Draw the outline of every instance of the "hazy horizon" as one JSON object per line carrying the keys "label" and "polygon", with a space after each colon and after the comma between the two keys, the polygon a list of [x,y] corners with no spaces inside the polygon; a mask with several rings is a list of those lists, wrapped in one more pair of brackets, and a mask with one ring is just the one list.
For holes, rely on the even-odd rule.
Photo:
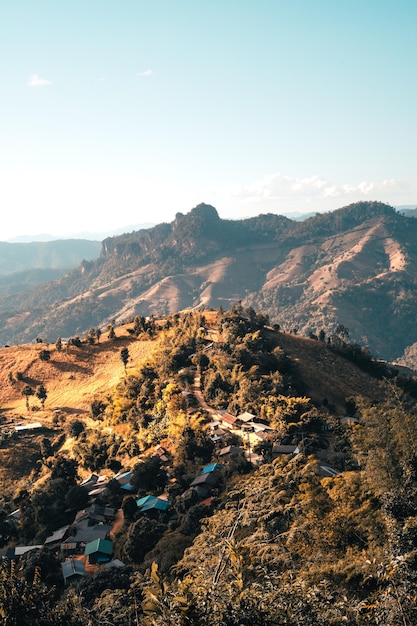
{"label": "hazy horizon", "polygon": [[[70,233],[63,235],[55,235],[52,233],[38,233],[34,235],[27,234],[23,234],[4,240],[0,240],[0,242],[11,243],[18,243],[41,242],[51,241],[65,239],[88,239],[97,241],[101,241],[108,237],[111,237],[142,229],[153,228],[158,222],[149,223],[123,225],[108,231],[81,231]],[[301,220],[315,214],[317,212],[308,213],[295,212],[291,213],[281,213],[290,219]],[[417,210],[417,202],[409,205],[399,205],[393,208],[400,210]],[[243,220],[254,216],[243,216],[238,218],[231,218],[234,219]],[[344,207],[337,207],[333,210],[336,210]],[[185,211],[187,214],[189,211]]]}

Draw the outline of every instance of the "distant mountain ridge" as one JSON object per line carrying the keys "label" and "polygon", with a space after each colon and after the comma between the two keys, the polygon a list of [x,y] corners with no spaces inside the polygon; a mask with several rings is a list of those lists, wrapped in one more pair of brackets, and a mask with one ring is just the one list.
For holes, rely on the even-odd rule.
{"label": "distant mountain ridge", "polygon": [[77,266],[83,259],[92,260],[99,256],[101,248],[101,244],[96,241],[90,241],[82,239],[68,239],[64,240],[57,240],[46,242],[14,243],[0,242],[0,277],[27,270],[55,270],[70,269]]}
{"label": "distant mountain ridge", "polygon": [[68,240],[80,240],[97,241],[101,242],[105,238],[114,236],[135,230],[139,230],[145,228],[149,228],[155,225],[154,223],[143,223],[141,224],[128,225],[107,231],[84,231],[67,235],[52,235],[47,233],[32,235],[22,235],[7,239],[6,243],[22,243],[45,242]]}
{"label": "distant mountain ridge", "polygon": [[30,341],[37,336],[46,336],[51,342],[57,337],[83,333],[90,328],[123,321],[138,315],[161,315],[192,307],[228,308],[239,300],[269,313],[271,320],[303,334],[332,333],[338,323],[349,329],[351,339],[369,346],[373,354],[391,360],[402,355],[406,347],[417,341],[417,321],[414,314],[417,302],[417,221],[380,202],[361,202],[324,214],[317,214],[301,222],[271,213],[239,221],[221,219],[213,206],[201,204],[185,214],[178,213],[172,222],[106,239],[102,243],[100,256],[96,260],[86,261],[68,275],[24,294],[0,299],[0,342]]}

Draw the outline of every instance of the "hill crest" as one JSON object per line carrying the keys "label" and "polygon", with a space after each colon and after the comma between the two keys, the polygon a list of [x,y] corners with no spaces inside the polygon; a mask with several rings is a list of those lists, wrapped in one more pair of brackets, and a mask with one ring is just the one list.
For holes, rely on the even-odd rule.
{"label": "hill crest", "polygon": [[85,262],[69,275],[18,297],[6,297],[0,300],[0,340],[6,343],[31,340],[38,335],[52,341],[59,335],[68,336],[85,332],[91,326],[104,326],[112,320],[123,322],[136,315],[163,315],[187,308],[206,306],[228,308],[238,301],[265,311],[288,331],[296,327],[303,335],[324,330],[331,333],[339,322],[349,328],[352,339],[370,347],[372,353],[387,359],[398,358],[407,346],[417,340],[417,322],[410,316],[415,297],[417,258],[415,243],[417,236],[417,222],[398,213],[390,206],[377,202],[351,204],[328,214],[319,214],[301,222],[295,222],[285,217],[269,214],[239,221],[222,220],[213,206],[200,204],[185,215],[178,213],[174,222],[103,240],[101,255],[96,261]]}

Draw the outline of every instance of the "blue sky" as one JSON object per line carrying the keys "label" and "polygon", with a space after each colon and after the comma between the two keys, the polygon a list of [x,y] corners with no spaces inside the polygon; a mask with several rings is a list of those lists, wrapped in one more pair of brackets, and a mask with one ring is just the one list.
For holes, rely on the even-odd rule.
{"label": "blue sky", "polygon": [[185,213],[202,201],[215,205],[221,217],[240,218],[267,212],[290,214],[332,210],[361,199],[384,201],[394,205],[417,204],[416,156],[417,134],[416,28],[417,2],[411,0],[73,0],[15,0],[0,7],[0,198],[3,219],[0,240],[24,234],[49,233],[59,235],[88,231],[104,231],[131,225],[172,220],[178,210]]}

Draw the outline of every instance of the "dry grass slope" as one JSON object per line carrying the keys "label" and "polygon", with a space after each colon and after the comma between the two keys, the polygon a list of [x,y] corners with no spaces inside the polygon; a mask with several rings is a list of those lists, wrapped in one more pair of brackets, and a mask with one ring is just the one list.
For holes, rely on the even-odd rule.
{"label": "dry grass slope", "polygon": [[[67,414],[85,418],[89,414],[92,400],[105,398],[124,376],[124,368],[120,356],[121,348],[128,347],[130,357],[126,372],[135,364],[150,355],[156,346],[156,342],[149,340],[141,341],[131,337],[127,332],[127,326],[116,330],[117,337],[113,342],[103,335],[99,343],[94,345],[82,344],[82,347],[64,347],[59,353],[53,345],[35,344],[0,349],[0,410],[7,418],[22,418],[46,422],[51,421],[55,411],[59,410]],[[25,398],[22,394],[23,387],[28,384],[35,390],[41,383],[46,388],[48,396],[43,411],[38,399],[34,396],[29,397],[30,404],[37,410],[27,411]],[[51,356],[49,361],[42,361],[39,357],[40,350],[46,349],[50,350]],[[23,378],[12,384],[9,379],[10,372],[16,380],[19,372]]]}

